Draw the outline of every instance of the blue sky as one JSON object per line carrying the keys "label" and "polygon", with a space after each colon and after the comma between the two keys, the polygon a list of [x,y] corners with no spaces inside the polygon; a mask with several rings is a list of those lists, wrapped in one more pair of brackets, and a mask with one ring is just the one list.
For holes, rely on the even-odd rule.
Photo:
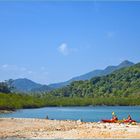
{"label": "blue sky", "polygon": [[88,72],[95,69],[102,69],[109,65],[117,65],[122,61],[127,59],[136,63],[140,61],[140,2],[102,2],[92,1],[88,2],[80,1],[67,1],[51,2],[47,1],[37,2],[38,1],[30,2],[1,2],[0,3],[0,80],[3,80],[11,78],[28,78],[37,82],[46,84],[65,81],[71,78]]}

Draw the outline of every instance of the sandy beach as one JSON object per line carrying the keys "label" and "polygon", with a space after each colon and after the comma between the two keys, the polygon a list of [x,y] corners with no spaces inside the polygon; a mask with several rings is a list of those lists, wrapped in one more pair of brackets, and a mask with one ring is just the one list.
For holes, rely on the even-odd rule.
{"label": "sandy beach", "polygon": [[81,122],[80,120],[76,121],[72,121],[68,120],[64,121],[55,120],[37,119],[14,118],[13,118],[0,118],[0,138],[31,138],[35,139],[46,138],[50,139],[63,138],[67,139],[68,138],[75,139],[94,138],[140,138],[140,124],[133,125],[129,124],[123,124],[113,123],[111,124],[107,123],[87,122]]}

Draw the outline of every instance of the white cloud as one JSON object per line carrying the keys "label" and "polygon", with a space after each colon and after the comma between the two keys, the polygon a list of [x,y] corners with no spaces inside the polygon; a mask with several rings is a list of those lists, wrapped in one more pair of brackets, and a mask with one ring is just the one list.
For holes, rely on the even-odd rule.
{"label": "white cloud", "polygon": [[32,71],[24,67],[19,67],[21,66],[7,64],[4,64],[0,66],[0,71],[1,69],[4,73],[5,70],[5,72],[14,73],[25,75],[34,73]]}
{"label": "white cloud", "polygon": [[58,50],[61,54],[65,55],[65,56],[70,54],[72,52],[77,52],[79,50],[77,48],[73,48],[69,47],[68,46],[66,43],[62,43],[58,48]]}
{"label": "white cloud", "polygon": [[66,43],[62,43],[58,48],[59,52],[64,55],[68,55],[69,54],[69,50],[67,44]]}
{"label": "white cloud", "polygon": [[7,68],[8,66],[9,65],[5,64],[0,67],[4,68]]}
{"label": "white cloud", "polygon": [[33,71],[30,70],[24,67],[22,67],[15,65],[4,64],[0,66],[1,73],[4,73],[4,76],[6,72],[7,74],[11,75],[12,78],[14,74],[14,76],[18,75],[16,76],[21,75],[22,77],[27,76],[33,74]]}
{"label": "white cloud", "polygon": [[1,70],[18,70],[18,67],[15,65],[4,64],[0,66]]}
{"label": "white cloud", "polygon": [[48,72],[47,72],[45,67],[43,66],[37,69],[36,70],[36,71],[33,70],[22,66],[16,65],[6,64],[2,64],[4,65],[0,65],[0,80],[3,81],[6,79],[6,80],[9,79],[25,78],[28,78],[34,81],[37,81],[43,83],[47,83],[48,77]]}

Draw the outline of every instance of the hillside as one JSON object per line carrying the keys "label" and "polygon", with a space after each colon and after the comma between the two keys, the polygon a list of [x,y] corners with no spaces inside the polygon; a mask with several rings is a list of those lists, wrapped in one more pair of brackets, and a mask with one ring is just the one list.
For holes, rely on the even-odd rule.
{"label": "hillside", "polygon": [[24,78],[20,78],[18,79],[12,80],[11,85],[12,86],[14,87],[16,91],[27,92],[31,91],[31,89],[36,88],[40,88],[41,86],[41,84],[36,83],[28,79]]}
{"label": "hillside", "polygon": [[46,85],[41,85],[41,87],[33,88],[29,91],[31,92],[38,93],[46,92],[47,90],[47,92],[52,90],[54,89]]}
{"label": "hillside", "polygon": [[36,107],[53,106],[77,106],[98,105],[140,105],[140,63],[139,63],[127,68],[123,68],[105,76],[95,77],[90,80],[82,81],[77,81],[73,82],[69,85],[60,89],[56,89],[52,91],[46,93],[40,94],[20,94],[10,93],[4,94],[6,93],[0,93],[0,109],[13,110],[13,109],[22,108],[32,108]]}
{"label": "hillside", "polygon": [[49,91],[53,88],[51,88],[46,85],[42,85],[38,83],[37,83],[25,78],[18,78],[20,79],[12,80],[8,81],[11,87],[14,87],[14,91],[21,92],[26,92],[24,93],[31,92],[40,92]]}
{"label": "hillside", "polygon": [[99,76],[103,76],[111,73],[116,70],[126,67],[128,67],[134,65],[134,63],[127,60],[124,61],[118,65],[116,66],[109,66],[107,67],[103,70],[94,70],[85,74],[84,74],[80,76],[75,77],[65,82],[56,83],[54,84],[50,84],[49,87],[56,88],[60,88],[70,84],[70,83],[74,81],[85,80],[89,80],[94,77]]}
{"label": "hillside", "polygon": [[95,77],[90,80],[82,81],[77,81],[73,82],[69,85],[68,86],[51,92],[54,96],[69,97],[110,97],[114,96],[119,97],[125,97],[129,96],[133,94],[140,94],[140,63],[139,63],[127,68],[123,68],[114,72],[110,74],[105,76]]}

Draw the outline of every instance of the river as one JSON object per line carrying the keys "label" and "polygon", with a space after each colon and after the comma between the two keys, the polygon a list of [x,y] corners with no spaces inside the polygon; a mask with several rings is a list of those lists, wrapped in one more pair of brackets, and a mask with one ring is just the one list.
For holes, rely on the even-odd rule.
{"label": "river", "polygon": [[110,119],[112,116],[112,112],[116,112],[115,113],[118,117],[120,120],[127,117],[130,113],[131,116],[133,120],[134,119],[138,122],[140,122],[140,106],[90,106],[86,107],[48,107],[33,109],[21,109],[11,113],[5,114],[0,114],[0,117],[7,117],[26,118],[46,118],[47,115],[50,118],[48,119],[65,120],[77,120],[81,119],[88,122],[91,121],[91,122],[93,121],[97,122],[103,119]]}

